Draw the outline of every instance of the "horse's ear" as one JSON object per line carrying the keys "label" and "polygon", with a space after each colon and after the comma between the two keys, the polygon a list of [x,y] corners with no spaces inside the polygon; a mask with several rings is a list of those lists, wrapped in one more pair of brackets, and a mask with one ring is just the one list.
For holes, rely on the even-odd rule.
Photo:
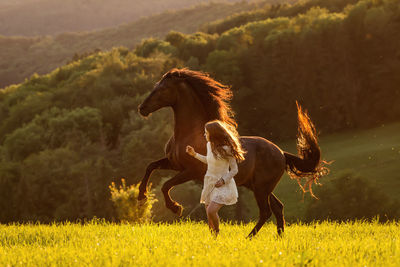
{"label": "horse's ear", "polygon": [[184,79],[185,77],[182,73],[181,71],[177,70],[178,71],[174,72],[174,77],[178,79]]}
{"label": "horse's ear", "polygon": [[186,76],[181,73],[182,72],[176,71],[178,72],[175,72],[173,76],[174,78],[177,82],[181,82],[186,80]]}

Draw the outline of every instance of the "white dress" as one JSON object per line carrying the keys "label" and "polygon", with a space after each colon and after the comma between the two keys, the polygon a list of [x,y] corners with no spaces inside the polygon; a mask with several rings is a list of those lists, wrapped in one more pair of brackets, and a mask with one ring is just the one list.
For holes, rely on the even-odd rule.
{"label": "white dress", "polygon": [[[200,203],[207,205],[212,201],[221,204],[227,205],[231,205],[236,203],[238,198],[238,192],[236,184],[233,178],[238,172],[238,168],[236,160],[232,155],[228,159],[216,158],[212,152],[211,147],[211,143],[207,141],[207,154],[206,156],[196,153],[195,158],[207,164],[207,171],[204,178],[204,183],[201,195]],[[221,187],[215,187],[215,183],[221,178],[226,182]],[[229,154],[230,152],[230,146],[222,146]]]}

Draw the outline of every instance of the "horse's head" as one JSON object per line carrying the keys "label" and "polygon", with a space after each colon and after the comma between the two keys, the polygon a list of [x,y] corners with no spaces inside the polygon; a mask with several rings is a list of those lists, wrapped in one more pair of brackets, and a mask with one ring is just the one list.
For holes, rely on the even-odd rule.
{"label": "horse's head", "polygon": [[178,93],[177,88],[178,90],[179,85],[183,80],[183,78],[177,77],[169,72],[163,76],[163,77],[160,81],[156,83],[154,88],[151,92],[149,96],[138,106],[139,113],[143,116],[147,116],[151,113],[160,109],[164,107],[172,106],[176,103]]}

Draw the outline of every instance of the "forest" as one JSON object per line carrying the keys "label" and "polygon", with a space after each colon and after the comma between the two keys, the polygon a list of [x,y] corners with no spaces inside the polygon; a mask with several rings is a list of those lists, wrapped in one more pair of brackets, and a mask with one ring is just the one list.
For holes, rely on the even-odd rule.
{"label": "forest", "polygon": [[[45,75],[33,75],[23,83],[6,87],[0,91],[0,222],[25,221],[47,222],[98,217],[113,221],[117,216],[110,200],[109,184],[125,179],[129,185],[139,182],[148,163],[162,156],[165,143],[172,132],[173,124],[171,110],[165,109],[154,113],[147,121],[138,115],[137,107],[165,72],[174,67],[186,67],[207,72],[222,83],[231,85],[234,95],[232,102],[241,135],[259,135],[276,142],[284,142],[295,138],[297,128],[295,103],[296,99],[307,109],[322,136],[352,130],[363,130],[400,121],[400,2],[396,0],[361,0],[350,3],[345,0],[312,0],[307,2],[244,12],[202,26],[201,31],[191,34],[171,30],[164,38],[146,38],[133,49],[121,47],[76,57],[67,64]],[[388,203],[385,216],[399,218],[394,205],[383,193],[371,201]],[[249,220],[241,205],[237,205],[231,219]],[[192,182],[187,187],[182,198],[189,197],[200,187]],[[158,172],[152,179],[156,188],[166,176],[167,172]],[[371,186],[355,179],[366,192],[372,191]],[[348,180],[338,179],[335,186],[340,189]],[[164,201],[160,199],[157,204],[160,211]],[[202,217],[197,213],[193,213],[193,219]],[[169,217],[160,213],[159,220]]]}

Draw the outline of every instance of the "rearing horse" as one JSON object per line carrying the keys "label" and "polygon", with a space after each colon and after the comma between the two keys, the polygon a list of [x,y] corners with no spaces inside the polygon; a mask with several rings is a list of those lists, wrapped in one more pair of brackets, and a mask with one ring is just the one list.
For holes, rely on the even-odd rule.
{"label": "rearing horse", "polygon": [[[206,141],[204,137],[204,126],[206,122],[217,119],[236,127],[236,123],[233,117],[233,112],[228,103],[232,96],[231,88],[212,79],[205,73],[183,69],[172,69],[163,76],[149,95],[138,108],[140,115],[145,116],[164,107],[171,107],[174,113],[174,133],[165,146],[165,157],[150,163],[147,168],[139,188],[139,200],[145,199],[150,175],[155,169],[167,169],[179,171],[176,175],[162,185],[162,191],[164,195],[166,207],[181,217],[183,209],[181,205],[170,198],[169,191],[175,186],[195,179],[203,181],[207,166],[201,162],[188,155],[185,151],[187,145],[191,145],[198,152],[206,155]],[[240,137],[241,144],[247,152],[244,161],[238,164],[239,171],[234,180],[238,186],[244,186],[253,191],[259,208],[259,220],[248,236],[253,237],[273,213],[277,221],[278,234],[283,233],[285,222],[283,212],[283,203],[272,193],[286,169],[292,177],[297,179],[302,189],[304,189],[300,182],[300,178],[306,178],[311,193],[311,184],[327,172],[327,168],[322,166],[324,162],[320,160],[320,151],[313,125],[306,113],[298,106],[299,131],[298,136],[298,156],[283,151],[277,146],[264,138],[256,136],[244,136]]]}

